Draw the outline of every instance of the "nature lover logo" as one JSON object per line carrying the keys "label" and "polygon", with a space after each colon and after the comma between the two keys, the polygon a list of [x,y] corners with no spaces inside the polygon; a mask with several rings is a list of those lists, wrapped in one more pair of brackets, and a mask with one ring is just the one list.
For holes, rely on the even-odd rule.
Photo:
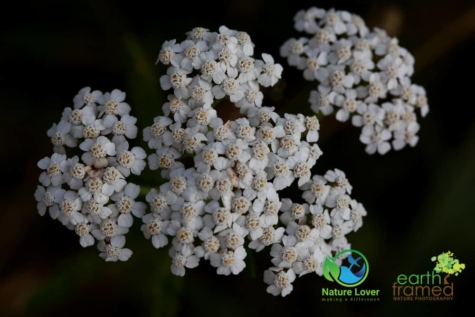
{"label": "nature lover logo", "polygon": [[[329,281],[337,283],[345,289],[335,288],[322,288],[322,301],[379,301],[379,290],[369,289],[359,289],[356,287],[364,282],[368,275],[369,271],[369,263],[364,254],[359,251],[351,249],[339,251],[334,257],[327,257],[324,262],[323,267],[323,276]],[[341,261],[340,265],[336,264]]]}
{"label": "nature lover logo", "polygon": [[[431,261],[436,263],[431,273],[421,274],[415,274],[407,275],[401,274],[397,277],[397,281],[393,283],[393,300],[400,301],[452,301],[454,296],[454,282],[450,283],[448,279],[453,275],[458,276],[465,268],[465,264],[461,263],[454,256],[453,252],[447,251],[431,258]],[[442,280],[441,273],[446,273]]]}
{"label": "nature lover logo", "polygon": [[[369,267],[367,259],[361,252],[354,250],[343,250],[335,255],[333,258],[327,257],[325,260],[323,270],[324,276],[327,280],[336,282],[342,286],[347,287],[354,287],[361,284],[366,278],[369,271]],[[339,266],[335,263],[339,257],[347,253],[350,253],[346,258],[349,263],[348,267],[343,265]]]}

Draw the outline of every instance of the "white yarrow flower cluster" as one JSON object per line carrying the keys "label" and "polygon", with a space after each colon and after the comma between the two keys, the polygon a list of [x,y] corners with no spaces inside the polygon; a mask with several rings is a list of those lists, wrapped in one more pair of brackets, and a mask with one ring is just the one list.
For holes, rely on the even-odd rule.
{"label": "white yarrow flower cluster", "polygon": [[[136,118],[129,115],[131,108],[125,101],[125,93],[117,89],[108,94],[85,87],[73,98],[74,106],[65,108],[60,122],[52,126],[47,133],[54,147],[54,154],[50,157],[45,157],[38,162],[38,167],[43,170],[39,178],[40,184],[35,193],[39,215],[43,216],[48,211],[51,218],[57,219],[68,228],[75,231],[79,238],[81,246],[86,247],[93,245],[98,241],[97,248],[101,251],[100,256],[107,261],[127,261],[133,252],[124,247],[126,234],[134,221],[134,216],[141,218],[145,212],[146,204],[135,200],[139,196],[140,187],[125,180],[131,174],[140,175],[145,166],[146,152],[140,147],[130,147],[127,140],[135,139],[137,135]],[[73,148],[78,145],[83,154],[71,157],[66,155],[66,147]]]}
{"label": "white yarrow flower cluster", "polygon": [[[170,245],[171,270],[174,275],[183,276],[186,270],[197,267],[202,260],[208,261],[222,275],[239,274],[246,266],[245,259],[250,248],[258,252],[269,246],[273,265],[263,278],[269,284],[268,293],[285,296],[290,293],[295,277],[314,272],[322,276],[322,265],[325,257],[350,246],[345,235],[360,228],[366,212],[363,207],[349,196],[352,188],[343,172],[339,170],[329,171],[324,176],[312,175],[311,170],[322,153],[317,144],[320,126],[316,116],[307,117],[300,114],[277,115],[273,107],[262,106],[263,95],[259,88],[274,85],[281,76],[282,68],[270,55],[263,54],[263,61],[252,58],[254,45],[247,33],[235,31],[222,26],[217,33],[201,28],[192,29],[185,41],[178,44],[175,40],[164,42],[157,61],[169,66],[166,74],[161,79],[162,89],[171,92],[162,108],[164,115],[155,118],[152,125],[144,129],[144,139],[155,152],[147,157],[150,169],[159,171],[166,182],[146,195],[152,212],[143,216],[142,231],[156,249]],[[225,122],[216,115],[215,101],[226,97],[240,109],[243,117]],[[281,196],[280,192],[295,183],[301,189],[303,203],[297,203]]]}
{"label": "white yarrow flower cluster", "polygon": [[361,127],[360,141],[366,145],[366,152],[370,154],[378,153],[383,155],[391,149],[399,150],[408,145],[414,147],[418,141],[419,124],[417,120],[416,109],[424,118],[429,110],[425,89],[411,82],[411,77],[414,71],[414,57],[404,48],[400,47],[396,38],[389,37],[384,30],[376,28],[371,32],[360,17],[345,11],[325,10],[313,7],[307,10],[301,10],[295,16],[295,29],[313,37],[291,38],[284,43],[280,51],[281,56],[286,58],[289,64],[303,71],[305,80],[318,82],[317,89],[311,92],[310,101],[312,110],[325,116],[335,114],[337,120],[344,122],[350,120],[354,126]]}

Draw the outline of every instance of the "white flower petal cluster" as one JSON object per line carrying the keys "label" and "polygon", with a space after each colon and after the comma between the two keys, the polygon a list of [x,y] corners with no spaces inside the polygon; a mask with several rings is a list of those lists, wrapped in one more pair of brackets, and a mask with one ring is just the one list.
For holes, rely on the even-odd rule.
{"label": "white flower petal cluster", "polygon": [[[171,270],[174,275],[183,276],[187,268],[196,268],[202,260],[209,261],[220,275],[239,274],[246,266],[245,259],[250,248],[258,252],[269,246],[273,258],[271,270],[265,273],[269,294],[285,296],[291,292],[294,278],[314,271],[321,275],[324,258],[350,246],[345,236],[349,232],[358,230],[366,213],[362,205],[350,198],[352,188],[343,172],[339,170],[328,171],[324,176],[312,175],[311,171],[322,153],[317,144],[320,126],[317,117],[298,114],[278,115],[273,108],[262,106],[263,95],[258,86],[273,86],[281,76],[282,69],[270,55],[263,54],[263,61],[252,58],[254,45],[247,33],[235,31],[222,26],[218,34],[202,28],[194,28],[181,44],[174,40],[164,42],[157,61],[170,66],[161,80],[162,89],[172,92],[162,107],[164,115],[154,118],[152,125],[144,129],[144,139],[155,152],[148,156],[149,168],[160,172],[165,181],[158,189],[153,189],[145,196],[152,212],[143,216],[142,232],[155,248],[170,246]],[[215,100],[227,97],[239,108],[243,117],[224,122],[213,107]],[[301,189],[303,204],[281,196],[281,191],[295,183]]]}
{"label": "white flower petal cluster", "polygon": [[418,141],[417,133],[419,129],[416,112],[420,111],[420,116],[425,117],[429,111],[425,89],[411,82],[411,77],[414,71],[414,57],[404,48],[400,47],[396,38],[389,37],[384,30],[376,28],[371,31],[365,24],[362,18],[346,11],[326,10],[313,7],[307,10],[301,10],[295,16],[295,29],[312,36],[288,39],[280,49],[281,56],[287,58],[288,64],[302,70],[304,78],[309,81],[318,81],[317,90],[312,91],[309,100],[312,110],[325,116],[334,114],[337,120],[344,122],[350,120],[354,126],[361,127],[360,141],[366,145],[366,152],[370,154],[378,153],[382,155],[392,149],[399,150],[408,145],[414,147]]}
{"label": "white flower petal cluster", "polygon": [[[45,157],[38,162],[38,167],[43,170],[39,178],[40,183],[34,195],[37,201],[38,212],[42,216],[48,211],[51,218],[58,220],[69,229],[74,230],[79,237],[81,246],[86,247],[93,245],[97,239],[101,257],[108,261],[125,261],[131,256],[132,251],[124,247],[126,234],[134,221],[134,216],[141,218],[145,214],[146,204],[135,200],[139,196],[140,187],[125,180],[131,174],[140,175],[145,166],[146,152],[140,147],[130,147],[127,140],[135,139],[137,135],[136,118],[129,115],[131,108],[125,101],[125,93],[116,89],[109,93],[105,93],[85,87],[73,98],[74,106],[65,108],[59,123],[52,126],[47,133],[53,144],[55,153],[50,157]],[[67,157],[65,147],[75,148],[78,144],[82,154],[78,156]]]}

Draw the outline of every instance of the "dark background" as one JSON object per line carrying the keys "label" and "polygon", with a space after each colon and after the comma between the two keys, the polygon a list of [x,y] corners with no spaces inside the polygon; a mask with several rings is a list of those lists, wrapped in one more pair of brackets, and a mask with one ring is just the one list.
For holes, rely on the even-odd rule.
{"label": "dark background", "polygon": [[[250,0],[181,2],[109,1],[56,1],[17,2],[1,9],[0,85],[1,107],[0,125],[2,186],[0,204],[0,316],[106,316],[117,314],[136,316],[185,316],[318,315],[380,316],[423,313],[435,316],[446,315],[472,299],[475,261],[473,254],[475,209],[475,131],[473,87],[475,67],[475,2],[462,0],[384,1],[369,0],[349,1],[280,1]],[[270,257],[265,250],[253,257],[252,264],[239,276],[219,277],[207,262],[179,277],[171,275],[167,250],[157,250],[142,236],[138,219],[127,237],[127,245],[135,252],[127,263],[104,263],[95,247],[81,248],[76,235],[48,217],[39,218],[33,196],[40,172],[36,165],[38,160],[53,153],[46,131],[54,122],[58,122],[64,107],[72,106],[72,97],[85,85],[105,92],[116,88],[126,91],[133,115],[138,116],[140,132],[158,114],[166,96],[160,91],[159,80],[165,69],[154,65],[163,40],[183,40],[186,32],[199,25],[217,32],[220,25],[248,32],[256,46],[256,53],[271,53],[284,67],[283,79],[272,89],[266,91],[265,105],[274,105],[283,111],[308,113],[307,94],[311,87],[297,70],[289,67],[279,55],[279,48],[286,39],[300,36],[293,28],[294,13],[312,6],[350,11],[361,15],[371,27],[381,27],[400,39],[400,45],[409,49],[416,57],[416,73],[412,80],[426,88],[431,111],[421,122],[420,141],[417,146],[382,156],[368,156],[358,138],[359,130],[327,118],[321,121],[321,147],[324,153],[313,172],[320,174],[333,167],[344,170],[354,188],[352,197],[363,203],[368,212],[362,228],[348,237],[353,247],[366,255],[372,268],[364,287],[381,289],[381,301],[377,303],[321,303],[321,288],[334,286],[316,275],[308,275],[294,282],[294,291],[284,299],[266,293],[263,272],[270,264]],[[434,268],[430,258],[450,249],[468,267],[457,277],[450,277],[455,286],[455,298],[453,303],[426,302],[416,303],[392,302],[391,286],[398,274],[422,274]],[[156,174],[148,172],[144,174],[145,181],[152,182]]]}

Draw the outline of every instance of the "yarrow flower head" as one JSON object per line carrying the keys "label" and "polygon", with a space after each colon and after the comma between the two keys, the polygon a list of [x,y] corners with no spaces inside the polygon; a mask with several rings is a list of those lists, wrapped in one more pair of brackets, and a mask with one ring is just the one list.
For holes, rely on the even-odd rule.
{"label": "yarrow flower head", "polygon": [[[312,272],[322,275],[322,265],[324,258],[349,245],[344,235],[359,228],[366,213],[361,204],[350,198],[351,186],[343,172],[337,169],[322,176],[312,175],[312,169],[322,153],[318,145],[320,124],[317,117],[298,114],[277,115],[273,107],[263,106],[263,94],[259,88],[275,85],[282,75],[282,67],[268,54],[262,54],[262,61],[253,57],[254,44],[248,34],[221,26],[218,33],[202,28],[194,28],[183,42],[165,41],[157,61],[168,67],[166,74],[161,77],[161,89],[171,92],[162,108],[163,116],[155,117],[152,125],[144,129],[144,139],[154,152],[148,156],[150,170],[158,170],[166,182],[157,189],[151,189],[146,197],[152,212],[143,216],[142,231],[155,248],[170,246],[171,270],[174,275],[184,276],[187,269],[197,267],[200,261],[207,261],[222,275],[239,274],[246,266],[245,258],[250,250],[260,251],[268,246],[273,257],[271,269],[274,275],[265,274],[270,294],[285,296],[291,292],[295,277]],[[225,97],[239,109],[243,117],[224,122],[213,107]],[[295,183],[302,192],[302,204],[281,196],[280,192]]]}
{"label": "yarrow flower head", "polygon": [[[125,248],[125,235],[133,222],[133,216],[141,218],[146,207],[144,203],[134,201],[138,196],[140,187],[125,180],[131,173],[139,175],[145,167],[145,151],[139,147],[129,148],[128,140],[134,139],[137,133],[136,118],[129,115],[130,107],[125,101],[125,93],[117,89],[105,94],[85,86],[73,99],[74,106],[66,108],[59,123],[55,123],[47,133],[53,145],[54,154],[50,157],[45,157],[38,162],[38,167],[44,170],[39,177],[40,184],[35,193],[39,214],[43,216],[48,209],[51,218],[56,219],[79,236],[80,246],[87,247],[95,244],[95,239],[101,242],[97,245],[102,257],[107,261],[125,261],[132,255],[132,251]],[[66,147],[73,148],[78,146],[83,155],[67,156]]]}
{"label": "yarrow flower head", "polygon": [[[77,234],[83,248],[97,243],[101,257],[107,261],[127,261],[133,252],[125,246],[125,235],[140,217],[142,234],[156,248],[169,247],[171,273],[183,277],[188,269],[196,268],[203,261],[209,261],[219,275],[238,275],[245,269],[248,252],[268,250],[272,258],[270,268],[263,273],[269,294],[285,296],[292,292],[295,279],[311,272],[321,276],[324,258],[351,247],[345,235],[361,228],[366,212],[362,204],[351,198],[352,187],[345,173],[337,168],[322,175],[313,174],[313,169],[322,153],[318,145],[320,125],[318,117],[287,113],[280,116],[272,106],[263,105],[264,95],[260,88],[274,86],[282,76],[283,69],[270,54],[262,54],[262,61],[254,56],[254,45],[249,34],[221,26],[218,33],[199,27],[190,31],[182,43],[174,40],[164,42],[156,62],[167,66],[166,74],[160,78],[161,89],[170,92],[160,114],[143,131],[143,138],[152,152],[148,155],[143,149],[132,144],[137,134],[136,118],[130,115],[131,108],[125,101],[125,93],[118,90],[103,94],[85,87],[74,98],[74,108],[66,108],[60,122],[47,131],[56,153],[37,162],[41,171],[35,197],[40,215],[48,213]],[[347,42],[339,42],[336,56],[329,53],[335,36],[349,31],[349,20],[333,13],[324,20],[335,29],[333,33],[326,29],[318,37],[318,48],[324,51],[313,54],[314,60],[308,63],[317,79],[327,77],[329,86],[320,86],[318,99],[329,113],[337,99],[342,101],[348,114],[357,111],[365,125],[364,139],[373,150],[387,149],[387,132],[381,125],[389,119],[372,105],[356,103],[361,93],[348,90],[356,79],[344,72],[344,68],[335,68],[332,73],[317,70],[320,64],[343,64],[352,59]],[[150,170],[159,172],[163,182],[144,195],[149,207],[140,200],[140,187],[127,181],[130,174],[141,175],[147,160]],[[215,108],[223,98],[239,108],[240,118],[222,120]],[[307,50],[308,40],[300,39],[289,44],[293,63],[301,63],[300,55]],[[299,27],[319,31],[320,24],[305,20]],[[284,190],[292,186],[301,192],[300,197],[286,197]],[[66,154],[66,147],[78,146],[82,153],[71,157]],[[357,32],[366,34],[358,19],[352,24]],[[387,83],[377,76],[372,79],[376,88]],[[325,12],[314,10],[309,16],[325,18]],[[399,108],[386,107],[404,117]],[[390,123],[399,128],[395,119]],[[415,134],[417,130],[414,126],[410,131]]]}
{"label": "yarrow flower head", "polygon": [[288,64],[303,71],[303,77],[309,81],[317,81],[316,89],[311,92],[309,100],[313,111],[324,116],[333,115],[341,122],[351,121],[354,126],[362,128],[360,138],[361,142],[366,145],[366,152],[370,154],[378,153],[382,155],[387,153],[390,149],[399,150],[407,145],[414,147],[418,141],[417,133],[419,129],[416,113],[425,118],[429,111],[425,89],[411,82],[414,71],[414,57],[404,48],[400,46],[397,38],[391,38],[384,30],[376,28],[370,31],[360,16],[344,11],[326,10],[313,7],[307,10],[301,10],[295,16],[295,29],[308,35],[287,40],[280,49],[281,56],[287,58]]}

